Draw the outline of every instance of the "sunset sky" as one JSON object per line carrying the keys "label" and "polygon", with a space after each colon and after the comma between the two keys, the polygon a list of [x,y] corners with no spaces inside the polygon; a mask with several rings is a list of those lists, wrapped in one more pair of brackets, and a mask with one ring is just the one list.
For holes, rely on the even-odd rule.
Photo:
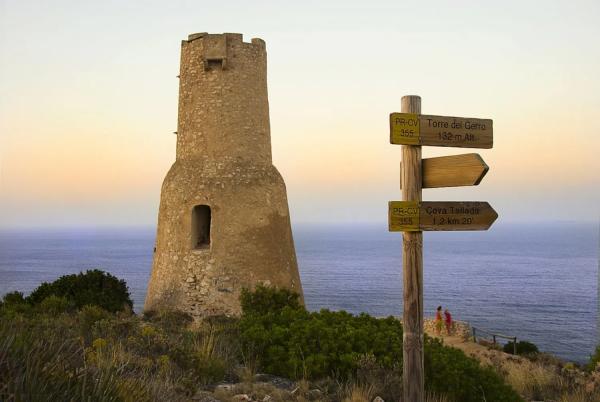
{"label": "sunset sky", "polygon": [[258,36],[267,42],[269,95],[274,163],[285,178],[293,223],[322,222],[387,222],[387,201],[400,199],[399,184],[400,147],[389,144],[388,113],[400,111],[400,98],[408,93],[422,96],[422,113],[494,119],[494,149],[486,150],[424,147],[424,157],[479,151],[491,170],[478,187],[424,190],[424,200],[490,201],[504,222],[598,221],[600,193],[600,1],[316,1],[50,1],[0,0],[0,228],[44,226],[113,225],[155,225],[161,183],[175,156],[180,42],[191,32],[240,32],[246,40]]}

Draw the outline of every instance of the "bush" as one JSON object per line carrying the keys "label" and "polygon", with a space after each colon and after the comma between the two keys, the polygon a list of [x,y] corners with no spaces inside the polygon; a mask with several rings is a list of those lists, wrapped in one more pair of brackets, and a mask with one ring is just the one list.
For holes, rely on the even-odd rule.
{"label": "bush", "polygon": [[280,289],[263,286],[259,286],[253,291],[242,289],[240,300],[242,311],[247,315],[264,315],[275,312],[279,312],[286,307],[293,310],[302,310],[303,308],[299,301],[299,295],[286,289]]}
{"label": "bush", "polygon": [[14,291],[9,293],[5,294],[0,304],[0,314],[3,315],[13,317],[13,318],[18,315],[26,315],[30,313],[32,309],[30,305],[26,301],[21,292]]}
{"label": "bush", "polygon": [[[530,342],[524,341],[519,341],[516,345],[516,349],[517,355],[531,355],[539,353],[539,351],[536,345]],[[503,350],[505,353],[514,354],[514,342],[511,341],[504,345]]]}
{"label": "bush", "polygon": [[40,304],[43,300],[50,296],[64,297],[69,303],[73,304],[76,308],[80,308],[86,305],[94,305],[111,312],[120,311],[127,308],[131,308],[133,304],[131,300],[127,286],[124,280],[120,280],[108,273],[98,270],[89,270],[84,273],[63,276],[51,283],[43,283],[26,298],[27,302],[36,305]]}
{"label": "bush", "polygon": [[240,323],[241,341],[247,356],[250,354],[259,359],[263,370],[267,372],[292,378],[317,378],[333,375],[345,379],[355,373],[360,356],[371,353],[378,362],[389,369],[401,362],[402,350],[402,331],[400,323],[392,318],[378,320],[366,314],[355,316],[345,312],[333,312],[326,310],[316,313],[309,313],[299,304],[297,295],[287,290],[259,287],[252,293],[245,291],[241,295],[243,315]]}
{"label": "bush", "polygon": [[[360,377],[366,355],[371,366],[400,374],[402,367],[402,327],[399,321],[392,317],[377,319],[366,314],[355,316],[343,311],[335,312],[324,310],[314,313],[307,312],[298,302],[298,297],[287,290],[268,289],[260,287],[253,293],[246,291],[242,294],[242,306],[243,312],[240,325],[242,349],[258,358],[261,369],[269,373],[296,379],[300,378],[313,379],[331,376],[339,380],[345,380],[351,377]],[[426,388],[430,391],[447,395],[450,399],[465,402],[487,400],[502,402],[522,401],[520,397],[490,368],[484,368],[474,359],[468,357],[460,350],[444,346],[441,341],[426,336],[425,343]]]}
{"label": "bush", "polygon": [[196,356],[194,360],[194,372],[201,383],[206,384],[215,383],[223,380],[227,373],[227,362],[221,358],[215,357]]}
{"label": "bush", "polygon": [[175,311],[162,310],[160,311],[145,311],[143,318],[147,321],[156,324],[166,331],[177,331],[185,328],[193,321],[193,317],[189,314],[184,312],[175,310]]}
{"label": "bush", "polygon": [[498,402],[505,402],[522,401],[519,395],[509,386],[503,380],[491,367],[484,367],[476,360],[466,356],[460,349],[444,346],[442,341],[437,338],[425,337],[425,384],[428,391],[445,394],[450,400],[465,402],[493,401]]}
{"label": "bush", "polygon": [[93,336],[92,330],[97,322],[109,319],[110,317],[109,313],[102,309],[97,306],[91,305],[86,305],[79,311],[77,317],[78,317],[79,327],[80,333],[84,340],[89,344],[92,340]]}
{"label": "bush", "polygon": [[26,302],[22,292],[21,292],[16,291],[5,294],[2,300],[2,304],[3,306],[7,306],[19,304],[22,304]]}
{"label": "bush", "polygon": [[54,295],[51,295],[45,299],[40,303],[39,310],[50,315],[55,316],[65,312],[69,310],[70,305],[67,299],[63,297],[59,297]]}
{"label": "bush", "polygon": [[589,362],[585,365],[586,370],[591,371],[595,370],[600,364],[600,345],[598,345],[595,350],[593,354],[590,357],[590,358]]}

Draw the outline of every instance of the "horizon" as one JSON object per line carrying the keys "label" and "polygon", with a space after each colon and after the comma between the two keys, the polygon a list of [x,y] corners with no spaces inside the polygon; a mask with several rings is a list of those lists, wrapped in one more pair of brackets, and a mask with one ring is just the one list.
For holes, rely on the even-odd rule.
{"label": "horizon", "polygon": [[[532,2],[508,2],[484,5],[474,1],[449,4],[415,4],[344,2],[289,4],[274,3],[207,5],[183,1],[167,5],[149,1],[142,7],[117,2],[61,1],[52,3],[5,1],[0,4],[0,90],[4,95],[0,101],[0,228],[156,225],[161,184],[175,157],[179,59],[180,41],[192,32],[241,32],[246,40],[258,36],[266,41],[268,56],[268,79],[273,162],[286,181],[292,224],[356,224],[363,221],[377,224],[387,219],[387,201],[400,199],[399,182],[400,147],[388,143],[388,115],[400,111],[400,97],[410,94],[421,95],[425,114],[490,118],[494,120],[494,150],[477,150],[491,168],[481,184],[475,188],[450,188],[424,191],[425,200],[488,200],[500,215],[499,222],[573,221],[598,223],[600,214],[600,159],[595,156],[600,147],[600,121],[594,117],[600,106],[600,49],[599,2],[582,1],[577,8],[567,1],[546,2],[542,8]],[[459,149],[424,149],[424,157],[473,152]]]}
{"label": "horizon", "polygon": [[[157,224],[90,224],[68,225],[28,226],[0,226],[0,233],[5,232],[50,231],[73,230],[150,230],[148,229],[156,230]],[[534,221],[515,221],[496,221],[486,232],[492,232],[499,228],[520,226],[521,227],[548,226],[597,226],[600,235],[600,221],[568,220]],[[314,228],[318,227],[329,228],[353,226],[362,227],[381,227],[382,230],[388,232],[388,221],[336,221],[330,222],[326,221],[316,222],[306,221],[294,223],[293,219],[291,223],[292,229],[296,228],[309,227]],[[445,233],[442,231],[431,231],[430,233]],[[477,231],[462,231],[462,233],[471,233]]]}

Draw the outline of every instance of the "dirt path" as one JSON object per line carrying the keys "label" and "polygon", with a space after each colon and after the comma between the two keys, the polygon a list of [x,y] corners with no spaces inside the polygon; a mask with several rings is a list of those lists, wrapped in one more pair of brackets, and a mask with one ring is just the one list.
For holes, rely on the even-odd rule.
{"label": "dirt path", "polygon": [[508,354],[498,350],[490,349],[487,347],[474,342],[470,339],[466,341],[464,338],[456,336],[448,336],[446,335],[438,336],[430,331],[426,331],[429,336],[442,339],[445,345],[457,348],[461,350],[466,354],[477,359],[482,363],[490,365],[492,361],[500,359],[505,360],[519,360],[523,357]]}

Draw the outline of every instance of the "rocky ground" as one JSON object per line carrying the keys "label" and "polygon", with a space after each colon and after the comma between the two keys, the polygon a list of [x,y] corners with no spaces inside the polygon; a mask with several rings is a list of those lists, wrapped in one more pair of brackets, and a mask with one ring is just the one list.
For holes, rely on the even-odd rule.
{"label": "rocky ground", "polygon": [[[254,401],[258,402],[309,401],[319,401],[330,400],[320,389],[312,387],[308,382],[304,381],[295,382],[284,378],[266,374],[256,374],[245,381],[237,383],[223,383],[210,386],[198,391],[196,395],[192,398],[193,401],[208,402],[225,402]],[[374,400],[379,402],[384,401],[380,398]]]}

